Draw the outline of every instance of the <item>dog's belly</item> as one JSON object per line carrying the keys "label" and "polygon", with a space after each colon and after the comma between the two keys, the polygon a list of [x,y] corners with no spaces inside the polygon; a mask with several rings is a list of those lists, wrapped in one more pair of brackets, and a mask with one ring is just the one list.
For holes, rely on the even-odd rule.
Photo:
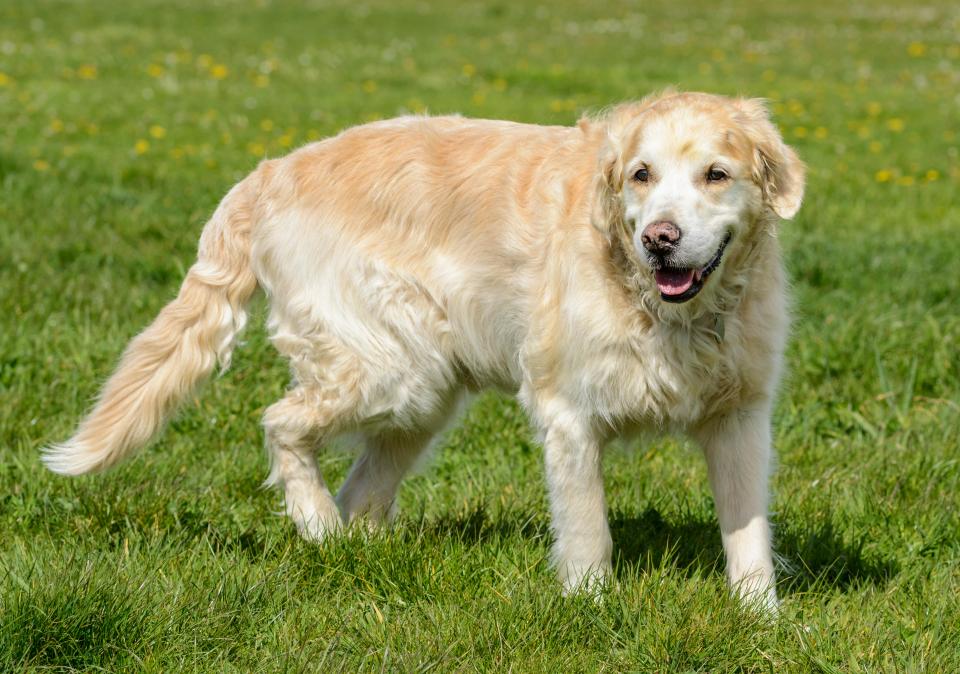
{"label": "dog's belly", "polygon": [[462,274],[445,274],[445,283],[431,282],[437,276],[428,264],[416,271],[399,269],[362,251],[342,246],[319,264],[310,251],[330,247],[322,245],[304,246],[302,236],[299,245],[258,257],[257,274],[271,301],[268,328],[273,344],[290,362],[296,384],[321,391],[343,380],[357,383],[362,406],[357,412],[358,425],[425,430],[442,425],[460,391],[494,387],[512,393],[518,389],[520,374],[518,351],[522,330],[520,309],[496,298],[504,296],[489,285],[494,282]]}

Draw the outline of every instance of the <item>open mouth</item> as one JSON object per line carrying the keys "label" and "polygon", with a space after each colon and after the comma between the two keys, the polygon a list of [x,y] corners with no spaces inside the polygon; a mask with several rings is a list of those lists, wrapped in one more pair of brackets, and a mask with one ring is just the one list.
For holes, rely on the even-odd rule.
{"label": "open mouth", "polygon": [[731,238],[729,233],[721,243],[717,251],[709,263],[700,269],[663,266],[658,268],[654,271],[655,281],[664,301],[674,303],[682,303],[690,300],[699,293],[709,275],[719,266],[725,249]]}

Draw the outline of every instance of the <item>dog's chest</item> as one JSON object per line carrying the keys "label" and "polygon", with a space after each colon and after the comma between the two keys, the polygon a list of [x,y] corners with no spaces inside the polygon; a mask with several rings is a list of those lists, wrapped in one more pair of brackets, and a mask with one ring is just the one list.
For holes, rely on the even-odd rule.
{"label": "dog's chest", "polygon": [[670,327],[658,326],[627,341],[598,350],[585,366],[581,381],[586,389],[584,399],[594,401],[597,414],[616,423],[684,427],[695,423],[708,414],[736,400],[740,396],[741,384],[740,370],[736,361],[737,345],[727,342],[728,335],[720,333],[713,325],[705,322],[701,325]]}

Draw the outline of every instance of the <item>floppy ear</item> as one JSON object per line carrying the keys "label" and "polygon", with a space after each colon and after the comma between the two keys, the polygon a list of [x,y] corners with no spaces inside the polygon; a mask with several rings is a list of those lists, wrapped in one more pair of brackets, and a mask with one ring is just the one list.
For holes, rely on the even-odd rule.
{"label": "floppy ear", "polygon": [[592,224],[600,231],[609,236],[623,220],[625,216],[623,204],[620,195],[623,185],[623,167],[619,144],[607,130],[598,155],[597,171],[594,179],[593,196],[594,200],[591,214]]}
{"label": "floppy ear", "polygon": [[754,177],[762,189],[765,201],[778,216],[785,219],[791,219],[800,208],[804,192],[805,178],[805,166],[793,149],[786,145],[775,125],[771,122],[764,102],[758,99],[741,99],[736,102],[739,120],[754,146]]}

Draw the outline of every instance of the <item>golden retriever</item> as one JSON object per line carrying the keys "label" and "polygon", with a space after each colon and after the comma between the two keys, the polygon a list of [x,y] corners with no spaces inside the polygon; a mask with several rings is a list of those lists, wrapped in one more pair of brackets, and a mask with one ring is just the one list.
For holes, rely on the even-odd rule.
{"label": "golden retriever", "polygon": [[[788,326],[784,278],[776,232],[779,219],[792,217],[802,202],[804,166],[782,140],[760,101],[669,91],[563,128],[448,117],[413,116],[366,124],[262,164],[228,193],[202,232],[198,255],[177,296],[129,346],[94,408],[69,441],[45,449],[44,462],[57,473],[79,474],[108,467],[153,438],[185,397],[219,362],[224,368],[246,319],[245,306],[258,286],[268,294],[271,342],[290,360],[294,382],[285,396],[266,410],[264,421],[272,484],[283,485],[286,511],[304,537],[315,540],[360,517],[378,521],[389,515],[402,476],[452,415],[463,392],[490,386],[517,393],[543,443],[554,536],[553,559],[566,591],[595,586],[611,573],[611,546],[601,468],[603,446],[615,435],[647,430],[688,433],[705,451],[727,562],[727,574],[734,591],[772,608],[777,605],[767,512],[771,449],[771,413]],[[321,474],[314,453],[336,435],[361,431],[367,445],[334,499]]]}

